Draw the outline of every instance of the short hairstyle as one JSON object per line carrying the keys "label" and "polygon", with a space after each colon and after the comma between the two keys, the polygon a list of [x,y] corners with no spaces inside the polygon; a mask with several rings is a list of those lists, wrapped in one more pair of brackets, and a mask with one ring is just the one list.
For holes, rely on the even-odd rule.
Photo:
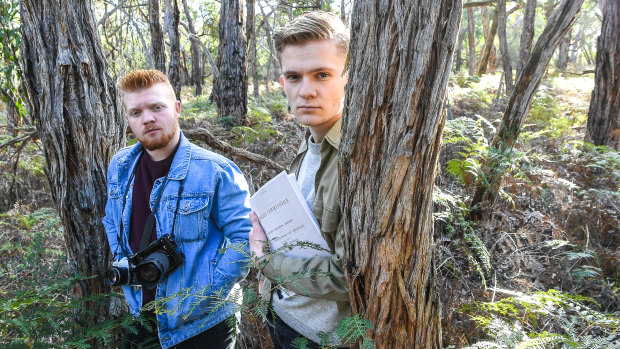
{"label": "short hairstyle", "polygon": [[277,31],[274,35],[275,47],[279,58],[286,45],[292,44],[295,45],[302,45],[315,40],[333,39],[337,44],[339,53],[346,58],[348,53],[350,37],[349,30],[339,17],[332,13],[321,11],[307,12],[293,20]]}
{"label": "short hairstyle", "polygon": [[168,86],[173,96],[175,96],[174,91],[167,76],[163,73],[157,70],[133,70],[121,78],[119,86],[121,91],[121,93],[132,92],[148,88],[158,83],[162,83]]}

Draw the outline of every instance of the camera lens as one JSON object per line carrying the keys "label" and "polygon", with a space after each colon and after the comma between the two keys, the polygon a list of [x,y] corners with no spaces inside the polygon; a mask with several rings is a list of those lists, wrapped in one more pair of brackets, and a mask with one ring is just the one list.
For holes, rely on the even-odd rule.
{"label": "camera lens", "polygon": [[139,279],[145,281],[143,282],[150,283],[155,282],[159,280],[161,274],[157,267],[152,263],[148,263],[150,264],[142,265],[140,269],[138,269],[138,277]]}
{"label": "camera lens", "polygon": [[128,270],[115,267],[114,267],[110,269],[108,269],[105,273],[105,280],[108,285],[113,286],[117,286],[126,284],[128,279],[128,274],[127,276]]}
{"label": "camera lens", "polygon": [[168,270],[170,264],[168,256],[161,251],[154,252],[137,265],[135,269],[138,282],[148,288],[153,288],[158,283]]}

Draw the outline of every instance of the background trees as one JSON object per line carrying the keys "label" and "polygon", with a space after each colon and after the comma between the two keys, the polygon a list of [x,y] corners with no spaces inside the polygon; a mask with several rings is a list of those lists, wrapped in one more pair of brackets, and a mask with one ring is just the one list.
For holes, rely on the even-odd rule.
{"label": "background trees", "polygon": [[[465,346],[487,334],[508,333],[519,344],[562,338],[592,346],[584,338],[609,331],[560,301],[548,288],[595,298],[610,316],[619,309],[614,278],[620,272],[618,260],[620,213],[617,203],[620,158],[616,150],[583,142],[589,106],[588,134],[614,135],[613,102],[618,100],[614,66],[618,27],[609,2],[586,0],[568,32],[544,29],[554,23],[553,11],[582,1],[465,1],[456,45],[446,38],[454,32],[455,1],[437,1],[415,7],[407,2],[390,2],[399,9],[374,13],[381,1],[249,0],[245,2],[152,0],[94,0],[85,4],[63,0],[61,5],[22,0],[22,16],[16,0],[0,2],[0,237],[0,280],[3,320],[0,324],[0,344],[29,329],[21,338],[35,339],[38,332],[24,325],[26,303],[37,310],[47,303],[14,301],[21,290],[50,290],[23,285],[34,274],[34,283],[42,281],[31,256],[46,256],[51,237],[36,224],[53,213],[38,210],[58,204],[72,269],[94,276],[105,261],[104,240],[98,240],[105,165],[109,156],[122,145],[125,131],[115,98],[114,81],[130,69],[155,67],[168,73],[183,100],[182,126],[188,137],[236,160],[255,188],[287,166],[303,134],[289,114],[278,83],[280,72],[271,37],[276,29],[304,11],[320,8],[333,11],[352,22],[354,41],[349,96],[347,188],[344,192],[350,235],[350,273],[354,302],[375,328],[358,327],[362,334],[390,347],[416,337],[437,340],[439,314],[445,345]],[[505,295],[513,296],[518,310],[534,297],[552,297],[561,308],[539,311],[554,317],[532,321],[522,312],[514,322],[491,314]],[[478,187],[489,188],[495,203],[486,219],[476,222],[468,208]],[[243,348],[266,347],[268,341],[257,320],[244,312]],[[209,102],[209,95],[244,111],[244,119],[222,126],[217,115],[234,115],[225,105]],[[248,72],[219,53],[227,46],[235,57],[245,49]],[[67,343],[72,333],[59,331],[31,343]],[[106,290],[95,279],[77,284],[82,295]],[[446,102],[440,97],[447,74],[448,50],[454,55]],[[416,331],[420,316],[431,325],[426,335]],[[431,302],[437,294],[445,304],[440,314]],[[425,19],[416,31],[410,30],[422,12]],[[49,292],[57,299],[76,293],[63,288],[64,294]],[[430,239],[431,209],[434,217],[434,245]],[[544,290],[542,295],[518,295],[532,289]],[[232,66],[240,74],[220,79]],[[250,276],[245,286],[250,301],[253,280]],[[219,30],[228,20],[236,30]],[[484,168],[495,161],[496,173]],[[491,301],[490,306],[476,305],[478,300]],[[235,5],[236,14],[220,4]],[[497,151],[500,138],[507,152]],[[403,300],[421,310],[401,306]],[[63,251],[54,256],[64,264]],[[24,100],[33,102],[27,114]],[[70,325],[74,319],[70,316],[61,320]],[[94,307],[103,317],[108,310]],[[471,318],[469,310],[483,315]],[[473,318],[484,322],[475,327]],[[514,93],[505,87],[514,83]]]}

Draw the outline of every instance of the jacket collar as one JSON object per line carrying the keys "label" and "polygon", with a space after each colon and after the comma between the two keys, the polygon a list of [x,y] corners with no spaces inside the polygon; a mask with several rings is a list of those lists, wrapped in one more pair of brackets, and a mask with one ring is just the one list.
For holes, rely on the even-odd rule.
{"label": "jacket collar", "polygon": [[[336,149],[339,149],[340,144],[341,140],[341,136],[342,118],[339,118],[330,129],[324,138],[330,145]],[[299,150],[298,149],[298,154],[306,151],[308,147],[307,143],[310,136],[310,132],[311,131],[307,130],[305,135],[305,139],[302,143]]]}
{"label": "jacket collar", "polygon": [[[191,155],[191,144],[181,130],[180,139],[180,143],[171,165],[168,175],[168,179],[173,180],[184,180],[188,172]],[[140,155],[144,150],[143,145],[139,142],[131,148],[132,149],[119,159],[119,165],[127,171],[132,170],[135,166]],[[129,172],[127,172],[127,178]]]}

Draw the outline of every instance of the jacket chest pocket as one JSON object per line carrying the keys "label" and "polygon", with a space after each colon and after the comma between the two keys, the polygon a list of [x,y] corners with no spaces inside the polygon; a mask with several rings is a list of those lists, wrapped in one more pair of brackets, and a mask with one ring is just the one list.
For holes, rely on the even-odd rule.
{"label": "jacket chest pocket", "polygon": [[[212,198],[208,195],[202,196],[182,196],[178,204],[178,212],[177,209],[177,198],[169,199],[166,205],[170,222],[167,226],[172,227],[173,223],[176,242],[187,242],[194,241],[206,238],[208,229],[208,223],[211,207]],[[164,235],[169,232],[162,231]]]}

